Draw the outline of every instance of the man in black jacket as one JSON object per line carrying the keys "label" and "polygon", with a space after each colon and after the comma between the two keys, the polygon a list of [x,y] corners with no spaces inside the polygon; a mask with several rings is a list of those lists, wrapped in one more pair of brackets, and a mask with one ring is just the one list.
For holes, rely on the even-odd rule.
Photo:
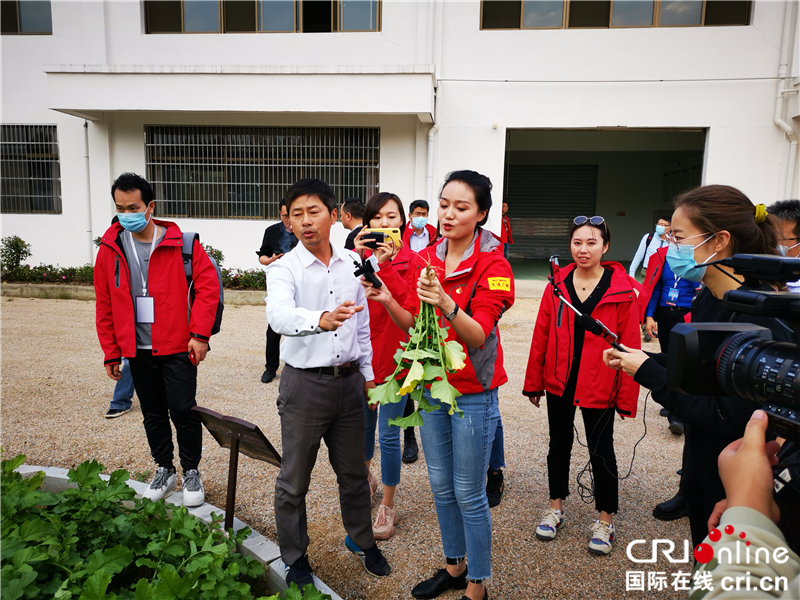
{"label": "man in black jacket", "polygon": [[[287,209],[282,199],[279,206],[281,222],[268,227],[265,232],[260,250],[256,252],[259,257],[260,264],[267,266],[280,259],[283,254],[289,252],[297,243],[297,239],[292,230]],[[266,336],[266,357],[265,370],[261,377],[261,383],[269,383],[275,379],[279,365],[280,357],[280,336],[268,325]]]}

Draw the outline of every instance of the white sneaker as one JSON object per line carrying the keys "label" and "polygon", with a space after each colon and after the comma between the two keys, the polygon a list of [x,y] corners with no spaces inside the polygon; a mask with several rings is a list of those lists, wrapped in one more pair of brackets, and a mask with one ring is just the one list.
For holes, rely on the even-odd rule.
{"label": "white sneaker", "polygon": [[201,476],[197,469],[190,469],[185,472],[182,479],[183,485],[183,501],[185,507],[194,507],[202,505],[205,501],[204,492]]}
{"label": "white sneaker", "polygon": [[536,528],[535,533],[537,538],[542,541],[551,541],[556,537],[557,533],[565,524],[565,517],[561,510],[549,508],[544,512],[539,524]]}
{"label": "white sneaker", "polygon": [[177,481],[177,475],[175,471],[171,471],[165,467],[158,467],[153,479],[143,495],[143,497],[155,501],[163,499],[167,493],[175,488]]}
{"label": "white sneaker", "polygon": [[600,555],[606,555],[611,552],[615,534],[615,529],[613,524],[607,523],[599,520],[591,525],[590,530],[591,538],[588,545],[589,552]]}

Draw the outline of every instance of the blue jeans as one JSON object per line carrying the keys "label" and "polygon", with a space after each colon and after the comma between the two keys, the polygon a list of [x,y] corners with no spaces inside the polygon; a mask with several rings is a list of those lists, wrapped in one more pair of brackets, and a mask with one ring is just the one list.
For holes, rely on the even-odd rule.
{"label": "blue jeans", "polygon": [[492,531],[491,518],[485,488],[490,453],[499,417],[497,389],[458,397],[458,405],[464,414],[463,418],[448,415],[446,403],[432,413],[423,413],[425,424],[419,428],[437,513],[445,557],[460,558],[468,555],[468,577],[473,580],[481,580],[491,576],[491,551]]}
{"label": "blue jeans", "polygon": [[379,409],[379,443],[381,454],[381,479],[384,486],[397,486],[400,481],[401,461],[402,455],[400,441],[401,427],[390,425],[388,420],[402,416],[408,399],[408,394],[397,403],[381,405]]}
{"label": "blue jeans", "polygon": [[110,403],[109,409],[114,409],[127,410],[131,408],[134,391],[133,379],[131,373],[129,363],[127,358],[123,358],[120,369],[121,379],[116,382],[112,399]]}
{"label": "blue jeans", "polygon": [[506,466],[504,459],[504,440],[502,420],[498,417],[497,425],[489,459],[489,469],[495,471]]}

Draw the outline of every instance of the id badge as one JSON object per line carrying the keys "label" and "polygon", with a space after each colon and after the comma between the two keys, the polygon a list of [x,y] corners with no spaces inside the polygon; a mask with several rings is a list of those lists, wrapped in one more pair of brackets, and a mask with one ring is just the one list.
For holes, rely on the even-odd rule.
{"label": "id badge", "polygon": [[142,324],[150,324],[154,323],[154,301],[153,297],[147,296],[136,296],[136,322]]}
{"label": "id badge", "polygon": [[678,289],[673,287],[668,292],[669,302],[673,304],[676,304],[679,295],[679,291]]}

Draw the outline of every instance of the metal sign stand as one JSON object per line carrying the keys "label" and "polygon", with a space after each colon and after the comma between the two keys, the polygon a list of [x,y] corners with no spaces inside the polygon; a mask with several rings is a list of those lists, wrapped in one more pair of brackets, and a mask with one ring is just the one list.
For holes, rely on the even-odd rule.
{"label": "metal sign stand", "polygon": [[239,453],[281,467],[281,457],[258,427],[252,423],[233,417],[225,416],[206,408],[195,406],[192,410],[196,411],[205,427],[222,448],[230,448],[230,457],[225,515],[224,530],[227,531],[233,526]]}

